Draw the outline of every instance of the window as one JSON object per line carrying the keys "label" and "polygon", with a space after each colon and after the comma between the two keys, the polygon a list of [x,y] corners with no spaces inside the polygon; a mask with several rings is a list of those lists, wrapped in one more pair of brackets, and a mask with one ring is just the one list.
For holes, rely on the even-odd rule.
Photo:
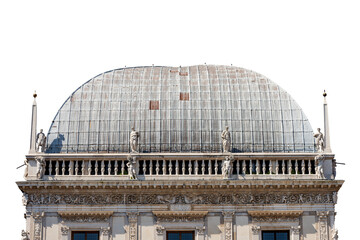
{"label": "window", "polygon": [[175,232],[176,231],[172,232],[167,232],[167,240],[194,240],[194,232],[192,231],[179,231]]}
{"label": "window", "polygon": [[262,231],[262,240],[289,240],[289,231]]}
{"label": "window", "polygon": [[89,231],[75,231],[77,232],[72,232],[72,240],[99,240],[99,232]]}

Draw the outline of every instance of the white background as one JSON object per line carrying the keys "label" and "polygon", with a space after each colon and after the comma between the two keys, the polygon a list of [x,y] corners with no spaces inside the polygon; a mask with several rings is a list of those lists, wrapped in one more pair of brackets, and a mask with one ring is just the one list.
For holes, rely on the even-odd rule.
{"label": "white background", "polygon": [[99,73],[125,66],[161,65],[170,66],[206,64],[232,65],[250,69],[266,76],[288,91],[304,110],[314,129],[323,126],[322,105],[323,101],[322,92],[326,89],[328,97],[332,149],[338,161],[347,165],[338,167],[338,179],[346,179],[339,193],[336,224],[341,239],[358,239],[359,192],[360,162],[357,155],[359,130],[359,102],[358,98],[360,73],[360,38],[359,31],[360,18],[358,1],[313,1],[277,1],[154,1],[148,1],[29,1],[4,1],[0,3],[0,23],[1,135],[1,198],[1,239],[20,239],[21,229],[25,229],[24,210],[21,201],[22,194],[14,182],[22,180],[24,168],[15,170],[24,160],[29,148],[32,95],[35,89],[38,94],[38,129],[43,128],[46,132],[57,111],[69,95],[82,84]]}

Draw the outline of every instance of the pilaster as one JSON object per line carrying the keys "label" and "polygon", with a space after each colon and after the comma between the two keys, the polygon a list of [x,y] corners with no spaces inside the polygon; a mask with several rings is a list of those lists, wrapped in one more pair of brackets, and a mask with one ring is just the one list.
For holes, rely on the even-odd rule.
{"label": "pilaster", "polygon": [[224,217],[224,239],[227,240],[233,240],[233,221],[234,211],[223,211],[222,213]]}
{"label": "pilaster", "polygon": [[129,226],[128,226],[129,240],[137,240],[138,232],[137,226],[138,224],[138,217],[139,213],[137,212],[128,212],[127,214],[128,218]]}
{"label": "pilaster", "polygon": [[328,221],[329,211],[317,211],[318,222],[318,226],[319,240],[329,240],[328,225]]}

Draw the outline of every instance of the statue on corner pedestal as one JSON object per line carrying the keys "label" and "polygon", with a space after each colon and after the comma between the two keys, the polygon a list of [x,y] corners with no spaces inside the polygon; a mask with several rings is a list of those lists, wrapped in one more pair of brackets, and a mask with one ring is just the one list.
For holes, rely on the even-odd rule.
{"label": "statue on corner pedestal", "polygon": [[131,152],[138,152],[138,146],[139,132],[135,131],[135,129],[136,128],[132,127],[132,130],[130,134],[130,144]]}
{"label": "statue on corner pedestal", "polygon": [[318,132],[313,135],[315,139],[315,141],[316,147],[318,152],[323,152],[324,150],[324,137],[322,132],[321,134],[320,128],[317,128],[317,130]]}
{"label": "statue on corner pedestal", "polygon": [[37,163],[37,170],[36,175],[37,179],[42,179],[43,176],[45,171],[45,161],[44,157],[40,156],[36,157],[35,159]]}
{"label": "statue on corner pedestal", "polygon": [[36,139],[36,152],[44,152],[45,148],[46,141],[46,137],[44,133],[43,134],[43,129],[40,129],[40,132],[37,134]]}
{"label": "statue on corner pedestal", "polygon": [[221,135],[223,147],[223,151],[226,152],[230,152],[231,140],[231,136],[229,131],[228,130],[229,128],[230,127],[226,126],[224,131],[223,131]]}

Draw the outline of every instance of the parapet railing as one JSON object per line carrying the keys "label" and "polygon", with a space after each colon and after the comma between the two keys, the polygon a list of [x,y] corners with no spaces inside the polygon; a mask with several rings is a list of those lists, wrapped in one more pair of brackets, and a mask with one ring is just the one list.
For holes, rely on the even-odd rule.
{"label": "parapet railing", "polygon": [[[280,154],[276,155],[272,154],[235,154],[231,155],[227,154],[188,154],[170,155],[152,154],[148,155],[144,154],[131,155],[127,154],[115,155],[65,155],[59,154],[55,155],[43,154],[27,156],[28,165],[26,175],[26,180],[33,180],[40,179],[45,180],[84,179],[94,180],[98,179],[119,180],[132,179],[145,180],[168,179],[270,179],[292,179],[303,178],[301,179],[333,178],[334,170],[334,156],[330,154],[323,157],[321,161],[314,159],[318,154]],[[226,163],[226,159],[231,156],[231,160]]]}

